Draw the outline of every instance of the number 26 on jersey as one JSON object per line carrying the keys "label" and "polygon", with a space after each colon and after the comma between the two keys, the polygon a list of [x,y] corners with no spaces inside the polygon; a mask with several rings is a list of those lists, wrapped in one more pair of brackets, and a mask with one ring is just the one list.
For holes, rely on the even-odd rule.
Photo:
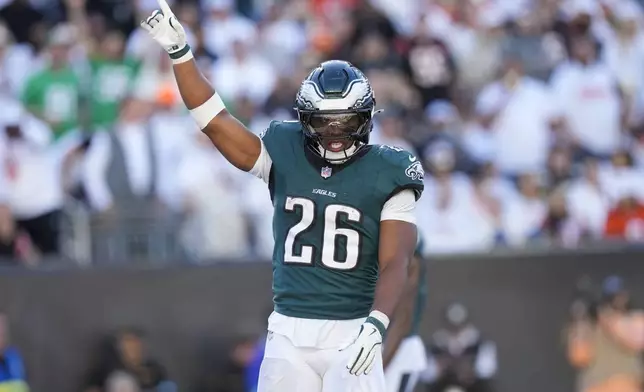
{"label": "number 26 on jersey", "polygon": [[[362,215],[360,211],[352,207],[340,204],[330,204],[325,207],[323,217],[324,219],[320,261],[327,268],[339,270],[350,270],[356,267],[358,263],[361,240],[360,234],[354,229],[337,227],[339,216],[344,215],[347,221],[358,223],[361,221]],[[316,216],[316,205],[311,199],[297,197],[286,197],[285,211],[301,215],[298,223],[291,227],[287,234],[284,246],[284,260],[285,264],[313,265],[316,247],[312,245],[299,244],[298,236],[310,229],[315,222]],[[337,260],[338,251],[337,246],[342,242],[337,237],[344,237],[346,246],[344,260]],[[299,247],[299,252],[295,250]]]}

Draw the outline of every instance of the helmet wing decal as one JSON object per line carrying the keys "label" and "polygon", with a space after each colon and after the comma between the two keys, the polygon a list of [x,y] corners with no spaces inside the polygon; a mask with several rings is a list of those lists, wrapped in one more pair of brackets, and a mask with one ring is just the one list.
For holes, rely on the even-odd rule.
{"label": "helmet wing decal", "polygon": [[357,79],[351,81],[341,98],[325,98],[323,94],[320,90],[318,84],[310,80],[304,81],[297,96],[298,106],[303,109],[308,110],[346,110],[352,108],[359,108],[373,95],[371,86],[365,79]]}

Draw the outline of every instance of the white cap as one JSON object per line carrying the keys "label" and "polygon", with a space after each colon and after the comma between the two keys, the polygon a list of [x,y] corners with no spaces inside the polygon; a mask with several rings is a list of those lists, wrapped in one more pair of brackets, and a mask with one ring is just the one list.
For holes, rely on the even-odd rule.
{"label": "white cap", "polygon": [[75,44],[77,41],[77,29],[73,25],[67,24],[59,24],[53,28],[49,35],[49,39],[48,44],[54,46],[66,46]]}

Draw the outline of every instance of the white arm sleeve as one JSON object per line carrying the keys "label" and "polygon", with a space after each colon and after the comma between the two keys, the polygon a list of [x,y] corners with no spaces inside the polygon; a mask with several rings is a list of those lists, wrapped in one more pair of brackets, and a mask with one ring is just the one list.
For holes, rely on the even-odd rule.
{"label": "white arm sleeve", "polygon": [[414,224],[416,223],[415,209],[416,205],[416,199],[414,191],[410,189],[406,189],[391,197],[384,205],[381,214],[380,221],[391,220],[396,220],[408,222]]}
{"label": "white arm sleeve", "polygon": [[267,151],[262,140],[261,142],[261,151],[259,156],[255,164],[249,173],[262,180],[268,185],[269,180],[270,172],[272,165],[272,161]]}

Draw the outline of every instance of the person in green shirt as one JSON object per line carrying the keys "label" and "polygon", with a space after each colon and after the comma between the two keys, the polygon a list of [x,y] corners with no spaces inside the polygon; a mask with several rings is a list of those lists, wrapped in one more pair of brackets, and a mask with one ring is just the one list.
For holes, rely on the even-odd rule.
{"label": "person in green shirt", "polygon": [[52,31],[48,44],[47,52],[48,56],[45,67],[31,76],[26,83],[22,95],[22,100],[29,111],[50,125],[57,139],[78,127],[80,80],[70,63],[70,50],[75,42],[74,29],[67,25],[60,25]]}
{"label": "person in green shirt", "polygon": [[91,90],[90,94],[91,106],[91,123],[94,128],[108,128],[115,123],[119,115],[121,104],[132,92],[139,73],[140,64],[137,60],[124,56],[125,38],[120,31],[114,30],[108,32],[97,45],[96,50],[91,56],[89,61],[91,72]]}

